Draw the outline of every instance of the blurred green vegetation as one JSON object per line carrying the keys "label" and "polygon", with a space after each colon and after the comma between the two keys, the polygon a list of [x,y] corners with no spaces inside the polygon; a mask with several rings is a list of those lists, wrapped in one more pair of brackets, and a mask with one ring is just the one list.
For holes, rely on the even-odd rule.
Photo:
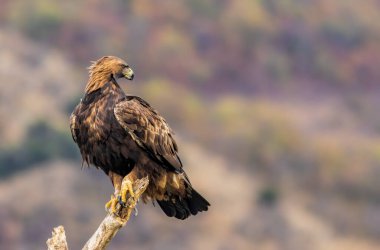
{"label": "blurred green vegetation", "polygon": [[19,145],[3,149],[0,152],[0,177],[3,178],[10,176],[22,170],[23,170],[35,167],[37,163],[42,163],[54,159],[79,159],[79,154],[69,134],[57,130],[51,126],[45,121],[37,121],[36,123],[30,126],[24,139]]}
{"label": "blurred green vegetation", "polygon": [[261,204],[268,207],[275,205],[278,201],[279,197],[279,192],[276,188],[272,187],[266,187],[262,189],[259,194],[258,201]]}

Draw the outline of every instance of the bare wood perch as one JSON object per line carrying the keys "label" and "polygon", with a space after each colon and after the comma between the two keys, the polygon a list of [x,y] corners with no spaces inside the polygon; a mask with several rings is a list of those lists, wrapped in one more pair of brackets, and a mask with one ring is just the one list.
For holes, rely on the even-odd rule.
{"label": "bare wood perch", "polygon": [[68,249],[65,232],[63,226],[59,226],[55,228],[54,228],[52,232],[52,237],[48,239],[46,243],[48,247],[48,250],[68,250]]}
{"label": "bare wood perch", "polygon": [[[126,225],[134,208],[131,198],[130,197],[127,201],[125,208],[118,204],[117,209],[118,212],[115,214],[110,214],[109,212],[105,218],[99,226],[97,230],[87,242],[83,248],[83,250],[102,250],[106,248],[106,247],[116,234],[122,227]],[[139,179],[133,183],[133,190],[135,195],[135,199],[138,199],[143,193],[146,189],[149,183],[148,177],[143,177],[145,178]],[[53,237],[47,241],[48,246],[48,250],[66,250],[68,249],[65,236],[63,226],[57,227],[63,231],[64,241],[66,244],[66,248],[58,248],[61,246],[56,244],[58,241],[51,240],[54,238],[54,233],[57,228],[54,229],[53,233]],[[123,181],[123,182],[127,179],[124,179]]]}
{"label": "bare wood perch", "polygon": [[[100,250],[105,248],[113,238],[116,234],[128,221],[131,213],[134,208],[132,205],[131,198],[129,198],[125,207],[121,207],[118,203],[118,209],[119,209],[117,214],[110,214],[109,212],[98,228],[83,248],[83,250]],[[133,185],[133,189],[135,194],[135,199],[138,199],[148,186],[149,181],[148,177],[146,177],[137,180]],[[123,182],[127,179],[124,179],[123,181]]]}

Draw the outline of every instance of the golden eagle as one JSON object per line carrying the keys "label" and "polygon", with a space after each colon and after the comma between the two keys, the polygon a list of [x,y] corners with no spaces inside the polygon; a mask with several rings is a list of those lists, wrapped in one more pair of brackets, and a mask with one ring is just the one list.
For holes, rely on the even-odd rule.
{"label": "golden eagle", "polygon": [[[183,169],[181,161],[178,155],[178,147],[172,135],[172,131],[163,117],[145,101],[141,97],[126,95],[115,79],[124,77],[132,81],[134,76],[133,72],[126,62],[115,56],[105,56],[94,62],[89,68],[89,77],[84,96],[74,110],[70,118],[70,127],[73,138],[80,150],[84,162],[102,169],[110,178],[115,189],[114,195],[106,205],[113,212],[118,201],[122,205],[126,200],[127,191],[134,198],[132,184],[136,179],[148,176],[149,184],[142,197],[143,201],[156,200],[167,216],[183,219],[202,211],[208,211],[209,202],[194,190],[186,174]],[[128,185],[122,187],[121,182],[126,175]]]}

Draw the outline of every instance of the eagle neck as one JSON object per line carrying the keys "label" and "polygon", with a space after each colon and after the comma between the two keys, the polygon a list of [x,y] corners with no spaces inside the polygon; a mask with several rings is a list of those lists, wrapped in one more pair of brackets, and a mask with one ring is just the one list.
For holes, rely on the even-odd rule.
{"label": "eagle neck", "polygon": [[89,94],[90,93],[95,91],[101,88],[109,82],[111,82],[117,86],[119,88],[120,88],[118,84],[114,78],[112,73],[110,72],[105,72],[104,70],[100,70],[98,71],[94,71],[90,73],[90,76],[85,89],[85,93]]}
{"label": "eagle neck", "polygon": [[84,96],[81,101],[84,105],[89,105],[92,103],[102,100],[111,101],[111,102],[118,101],[124,98],[126,95],[123,90],[124,89],[121,89],[117,82],[113,80],[108,82],[102,86],[102,87],[90,92],[86,92]]}

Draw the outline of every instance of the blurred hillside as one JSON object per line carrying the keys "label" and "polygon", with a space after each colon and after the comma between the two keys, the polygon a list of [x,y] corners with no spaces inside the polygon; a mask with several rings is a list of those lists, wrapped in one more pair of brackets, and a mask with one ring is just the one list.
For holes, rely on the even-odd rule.
{"label": "blurred hillside", "polygon": [[250,1],[179,1],[165,3],[147,0],[135,1],[117,0],[110,4],[100,0],[72,1],[53,1],[39,0],[27,3],[22,0],[2,0],[1,26],[17,30],[46,47],[58,48],[71,58],[71,63],[87,66],[89,59],[95,59],[107,53],[127,57],[133,64],[138,74],[139,79],[143,81],[159,77],[168,78],[177,84],[189,86],[204,94],[269,92],[278,91],[294,91],[300,88],[311,90],[327,89],[344,90],[370,90],[378,86],[379,73],[376,66],[380,62],[378,45],[380,37],[378,2],[374,0],[367,0],[364,4],[353,0],[341,0],[332,2],[327,0],[287,0],[279,2],[272,0]]}
{"label": "blurred hillside", "polygon": [[110,3],[98,0],[72,1],[45,1],[2,0],[0,6],[0,202],[3,209],[0,215],[0,249],[25,249],[34,238],[32,249],[41,249],[53,226],[62,224],[67,228],[70,247],[79,248],[103,217],[103,206],[112,189],[107,177],[94,170],[80,172],[80,157],[69,132],[68,116],[83,94],[89,63],[104,55],[116,55],[126,59],[136,73],[135,81],[119,80],[127,92],[143,97],[165,117],[177,133],[181,155],[194,185],[212,201],[211,211],[182,223],[165,218],[158,208],[141,205],[142,212],[116,240],[111,249],[121,249],[125,243],[130,248],[176,249],[180,246],[186,249],[251,249],[252,245],[261,249],[377,249],[380,244],[380,185],[378,181],[380,160],[380,119],[376,111],[379,105],[380,23],[380,5],[374,0],[362,2],[351,0],[329,1],[325,0],[245,1],[114,1]]}

